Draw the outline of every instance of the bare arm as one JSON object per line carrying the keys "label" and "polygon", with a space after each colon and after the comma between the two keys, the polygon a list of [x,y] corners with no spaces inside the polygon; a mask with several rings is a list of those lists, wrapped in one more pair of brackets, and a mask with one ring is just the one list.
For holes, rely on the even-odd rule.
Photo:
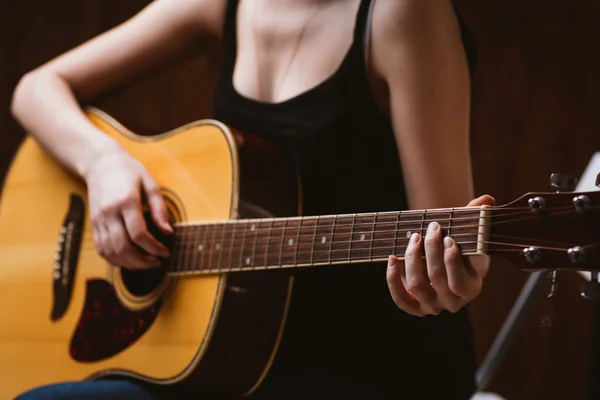
{"label": "bare arm", "polygon": [[207,42],[220,36],[224,10],[224,0],[156,0],[128,21],[25,75],[15,90],[11,111],[25,129],[61,163],[84,179],[87,185],[90,218],[92,223],[96,248],[99,254],[112,264],[132,268],[144,268],[161,265],[159,258],[169,256],[169,250],[151,235],[142,214],[141,199],[145,193],[155,223],[165,232],[172,232],[165,205],[157,185],[144,166],[130,156],[112,139],[90,123],[79,106],[80,102],[90,99],[116,87],[131,79],[197,51]]}
{"label": "bare arm", "polygon": [[[372,37],[372,67],[387,89],[389,109],[401,157],[410,209],[422,209],[470,205],[493,204],[493,198],[486,196],[472,200],[474,196],[469,134],[470,82],[467,63],[458,26],[450,1],[380,0],[375,8]],[[391,256],[388,271],[388,281],[394,301],[407,312],[418,315],[436,314],[443,310],[456,311],[478,295],[488,268],[487,256],[470,260],[472,265],[465,265],[459,251],[459,239],[443,238],[440,224],[431,222],[425,235],[414,234],[407,248],[403,264]]]}
{"label": "bare arm", "polygon": [[98,130],[87,120],[79,106],[79,102],[90,99],[116,87],[133,78],[192,52],[204,41],[220,34],[223,9],[221,0],[157,0],[126,22],[26,74],[18,84],[13,96],[12,113],[25,129],[68,168],[83,177],[89,168],[88,162],[106,150],[120,151],[116,143]]}
{"label": "bare arm", "polygon": [[473,198],[473,189],[469,140],[470,83],[467,64],[458,29],[450,2],[445,0],[425,1],[397,0],[381,0],[375,10],[373,28],[373,66],[385,82],[389,92],[389,108],[396,135],[404,170],[410,208],[417,209],[463,205]]}

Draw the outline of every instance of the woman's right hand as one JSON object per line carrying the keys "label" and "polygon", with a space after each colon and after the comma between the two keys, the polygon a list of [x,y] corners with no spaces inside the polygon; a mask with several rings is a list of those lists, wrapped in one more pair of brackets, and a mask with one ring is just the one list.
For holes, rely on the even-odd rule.
{"label": "woman's right hand", "polygon": [[156,267],[160,266],[160,258],[169,257],[169,250],[149,232],[142,210],[142,195],[144,196],[155,224],[164,234],[171,234],[173,230],[169,223],[166,207],[158,186],[144,166],[123,150],[105,152],[105,153],[91,162],[84,176],[87,186],[91,220],[93,228],[95,246],[99,254],[113,265],[134,269]]}

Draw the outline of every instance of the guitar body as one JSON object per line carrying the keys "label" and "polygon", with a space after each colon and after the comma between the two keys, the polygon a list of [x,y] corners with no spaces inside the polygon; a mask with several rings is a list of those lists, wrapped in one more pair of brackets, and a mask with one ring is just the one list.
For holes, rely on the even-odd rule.
{"label": "guitar body", "polygon": [[[14,159],[0,198],[0,380],[0,397],[7,399],[39,386],[58,382],[101,378],[113,375],[127,376],[161,385],[180,385],[199,393],[224,397],[242,397],[255,389],[268,371],[283,330],[292,284],[289,274],[271,271],[252,273],[167,277],[156,271],[133,273],[108,264],[95,250],[84,184],[60,166],[28,137]],[[258,216],[263,217],[298,215],[298,182],[293,168],[275,146],[254,137],[233,131],[214,121],[199,121],[157,136],[138,136],[98,110],[89,110],[88,117],[102,130],[118,140],[127,151],[146,166],[163,190],[173,220],[177,222],[223,220]]]}

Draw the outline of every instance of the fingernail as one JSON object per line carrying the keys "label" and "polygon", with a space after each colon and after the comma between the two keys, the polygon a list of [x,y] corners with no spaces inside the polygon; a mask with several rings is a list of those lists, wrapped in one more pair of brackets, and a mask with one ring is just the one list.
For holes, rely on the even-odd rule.
{"label": "fingernail", "polygon": [[443,243],[444,247],[447,249],[448,249],[452,248],[454,244],[454,240],[450,237],[448,236],[444,238]]}
{"label": "fingernail", "polygon": [[439,230],[440,226],[437,222],[433,222],[428,225],[428,232],[435,232]]}
{"label": "fingernail", "polygon": [[395,260],[391,257],[389,257],[388,260],[388,268],[393,268],[395,265]]}
{"label": "fingernail", "polygon": [[413,244],[417,243],[417,242],[419,239],[420,235],[418,233],[414,233],[411,235],[410,242]]}

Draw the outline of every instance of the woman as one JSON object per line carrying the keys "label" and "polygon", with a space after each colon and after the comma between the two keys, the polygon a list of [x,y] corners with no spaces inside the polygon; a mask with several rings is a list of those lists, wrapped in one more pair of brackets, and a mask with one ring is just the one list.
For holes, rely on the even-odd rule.
{"label": "woman", "polygon": [[[303,187],[303,211],[305,215],[493,204],[489,195],[474,200],[469,149],[469,66],[459,24],[450,1],[376,0],[157,0],[129,21],[25,75],[14,93],[13,113],[27,131],[87,183],[96,250],[111,263],[131,268],[149,268],[169,251],[147,232],[141,217],[139,189],[147,194],[154,219],[167,232],[171,230],[155,182],[145,169],[112,140],[90,124],[78,105],[164,64],[222,45],[225,50],[220,80],[214,96],[214,117],[229,125],[274,140],[298,163]],[[357,265],[351,268],[307,269],[297,275],[290,313],[281,346],[269,375],[251,398],[439,398],[466,399],[474,392],[474,360],[469,323],[464,306],[478,295],[488,267],[487,259],[462,260],[453,238],[442,238],[439,224],[432,222],[424,238],[414,233],[403,262],[390,255],[388,265]],[[132,399],[186,396],[182,394],[124,380],[54,385],[29,392],[23,398],[125,397]]]}

